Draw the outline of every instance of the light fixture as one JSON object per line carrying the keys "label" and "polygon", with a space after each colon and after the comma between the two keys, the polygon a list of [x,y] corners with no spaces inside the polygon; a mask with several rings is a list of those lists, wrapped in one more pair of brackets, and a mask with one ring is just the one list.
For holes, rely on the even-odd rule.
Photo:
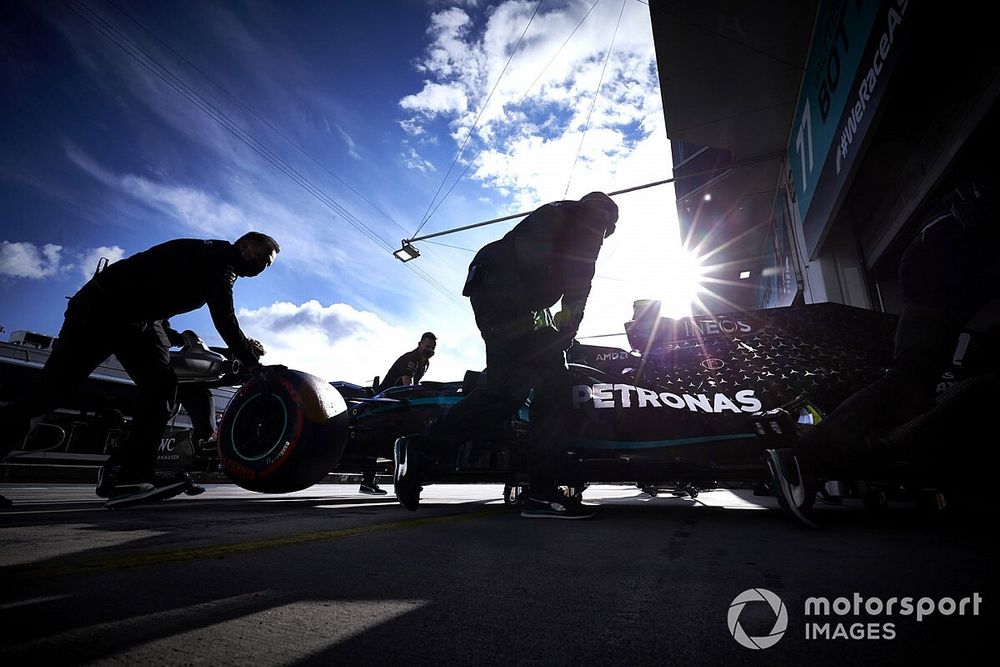
{"label": "light fixture", "polygon": [[408,262],[420,256],[419,251],[407,240],[405,239],[401,241],[401,248],[393,253],[396,258],[403,262]]}
{"label": "light fixture", "polygon": [[703,197],[703,199],[704,201],[709,202],[712,200],[712,196],[711,193],[706,193]]}
{"label": "light fixture", "polygon": [[751,272],[748,270],[744,271],[741,271],[739,276],[740,280],[745,280],[751,277]]}

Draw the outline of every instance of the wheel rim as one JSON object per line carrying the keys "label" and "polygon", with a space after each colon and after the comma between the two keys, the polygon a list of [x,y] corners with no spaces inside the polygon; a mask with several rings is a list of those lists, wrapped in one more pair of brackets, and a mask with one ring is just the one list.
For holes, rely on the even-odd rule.
{"label": "wheel rim", "polygon": [[234,417],[230,435],[230,441],[234,454],[245,461],[258,461],[265,458],[275,450],[285,444],[284,437],[288,421],[287,408],[278,395],[258,393],[248,398],[239,409]]}

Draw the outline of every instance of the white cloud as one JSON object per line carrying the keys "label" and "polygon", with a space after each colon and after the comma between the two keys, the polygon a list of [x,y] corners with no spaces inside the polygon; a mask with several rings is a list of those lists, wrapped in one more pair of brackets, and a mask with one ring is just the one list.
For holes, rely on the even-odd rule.
{"label": "white cloud", "polygon": [[[465,160],[483,149],[472,178],[490,187],[515,189],[520,200],[538,202],[562,196],[584,129],[588,129],[579,160],[612,177],[638,142],[656,135],[667,146],[662,126],[662,111],[648,14],[643,7],[627,4],[606,69],[604,63],[620,6],[599,5],[567,43],[567,39],[593,4],[590,0],[572,2],[559,9],[539,12],[524,33],[536,3],[513,0],[494,6],[482,26],[474,26],[472,17],[456,8],[433,14],[428,32],[432,40],[417,68],[428,76],[420,93],[401,98],[400,106],[428,118],[447,117],[454,141],[459,145],[474,131]],[[411,135],[419,126],[419,117],[407,120]],[[667,155],[657,172],[661,176],[670,168]],[[591,114],[602,70],[605,76]],[[453,102],[466,99],[465,109]],[[513,48],[525,34],[516,54]],[[483,115],[472,130],[478,113]]]}
{"label": "white cloud", "polygon": [[[528,26],[536,2],[508,0],[483,13],[453,9],[434,14],[428,32],[431,41],[416,68],[426,78],[421,93],[401,98],[401,108],[415,114],[407,122],[411,135],[421,127],[430,132],[430,121],[446,120],[456,147],[470,138],[462,160],[474,160],[467,179],[482,186],[478,193],[465,186],[466,198],[498,193],[509,200],[507,213],[529,211],[546,201],[578,197],[595,190],[610,192],[668,178],[671,173],[670,147],[666,136],[648,9],[639,3],[626,2],[617,34],[615,30],[622,4],[601,2],[581,24],[594,0],[573,0],[557,8],[544,5]],[[617,196],[621,216],[617,233],[605,243],[580,335],[620,333],[636,299],[660,299],[669,315],[689,314],[688,291],[672,268],[680,246],[673,187],[660,187]],[[460,93],[467,101],[466,111],[441,102],[459,98]],[[441,209],[459,205],[461,189]],[[628,345],[624,340],[604,339],[594,343]],[[605,68],[613,33],[615,41]]]}
{"label": "white cloud", "polygon": [[436,171],[434,165],[419,155],[413,147],[401,155],[403,162],[407,168],[418,170],[422,172]]}
{"label": "white cloud", "polygon": [[38,279],[47,278],[57,274],[61,270],[60,266],[62,246],[51,244],[46,244],[40,247],[31,243],[3,241],[0,245],[0,275],[4,275],[19,278]]}
{"label": "white cloud", "polygon": [[405,119],[398,122],[401,128],[409,135],[415,137],[420,137],[426,135],[426,130],[419,124],[419,120],[415,119]]}
{"label": "white cloud", "polygon": [[399,104],[405,109],[421,111],[425,115],[432,117],[440,114],[455,113],[464,113],[468,106],[468,101],[464,92],[454,87],[434,83],[427,81],[420,93],[404,97]]}
{"label": "white cloud", "polygon": [[[281,302],[257,309],[239,309],[238,320],[246,334],[263,342],[268,352],[262,362],[269,364],[281,364],[313,374],[326,380],[345,380],[359,384],[370,384],[375,375],[383,376],[398,356],[416,347],[421,333],[434,327],[416,325],[392,324],[376,314],[342,303],[325,306],[314,299],[301,304]],[[460,380],[467,368],[481,368],[481,350],[467,345],[464,339],[460,341],[442,337],[426,378],[441,381]]]}
{"label": "white cloud", "polygon": [[66,261],[67,248],[51,243],[40,246],[25,242],[12,242],[4,241],[0,246],[0,275],[18,278],[35,279],[51,278],[78,269],[82,277],[81,284],[93,276],[99,260],[103,257],[112,262],[122,259],[125,255],[124,250],[117,246],[103,246],[75,252],[68,251],[77,261]]}

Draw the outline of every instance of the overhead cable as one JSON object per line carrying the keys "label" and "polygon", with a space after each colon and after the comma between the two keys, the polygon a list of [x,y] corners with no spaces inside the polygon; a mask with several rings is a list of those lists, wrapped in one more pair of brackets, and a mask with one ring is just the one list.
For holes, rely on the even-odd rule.
{"label": "overhead cable", "polygon": [[461,147],[452,162],[442,181],[428,206],[414,235],[418,234],[430,217],[431,209],[437,197],[465,149],[475,130],[492,97],[530,26],[538,12],[543,0],[539,0],[529,20],[506,62],[502,70],[480,110]]}

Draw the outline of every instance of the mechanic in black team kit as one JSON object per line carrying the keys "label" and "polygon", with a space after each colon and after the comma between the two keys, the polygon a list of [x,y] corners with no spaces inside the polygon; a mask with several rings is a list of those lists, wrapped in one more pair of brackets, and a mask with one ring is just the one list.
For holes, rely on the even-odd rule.
{"label": "mechanic in black team kit", "polygon": [[377,393],[396,386],[407,386],[417,384],[426,373],[429,367],[429,360],[435,353],[437,337],[431,332],[424,332],[416,348],[400,356],[392,365],[384,378],[374,390]]}
{"label": "mechanic in black team kit", "polygon": [[850,397],[815,427],[801,436],[800,448],[768,449],[765,456],[776,490],[784,497],[789,510],[804,524],[816,527],[805,500],[813,498],[818,490],[815,474],[833,465],[887,462],[899,454],[888,441],[878,435],[933,407],[935,387],[948,364],[961,330],[981,307],[1000,296],[1000,202],[996,195],[1000,182],[994,166],[970,176],[957,176],[954,185],[943,192],[937,206],[903,254],[898,273],[903,303],[895,335],[893,359],[888,373]]}
{"label": "mechanic in black team kit", "polygon": [[[435,352],[437,339],[433,332],[424,332],[416,348],[400,356],[392,365],[381,382],[374,388],[374,392],[378,393],[395,386],[408,386],[418,384],[429,368],[429,361]],[[363,470],[359,492],[368,495],[385,495],[388,493],[376,483],[377,468],[373,465]]]}
{"label": "mechanic in black team kit", "polygon": [[[486,383],[448,411],[421,436],[403,437],[396,441],[394,482],[397,499],[410,511],[418,508],[420,493],[420,467],[454,446],[493,428],[516,412],[530,398],[530,434],[527,448],[530,485],[522,505],[523,518],[587,518],[594,514],[593,508],[565,496],[557,488],[558,468],[564,451],[563,421],[569,406],[571,385],[564,352],[571,345],[583,316],[595,269],[595,264],[604,239],[614,231],[618,216],[617,206],[607,195],[594,191],[579,201],[562,201],[544,205],[529,215],[499,240],[484,246],[472,260],[463,294],[469,298],[486,347]],[[547,310],[562,298],[561,309],[553,319]]]}
{"label": "mechanic in black team kit", "polygon": [[98,495],[107,495],[109,508],[184,489],[198,492],[186,475],[164,480],[154,476],[155,454],[173,407],[177,382],[169,363],[168,344],[164,340],[161,320],[208,305],[214,324],[232,353],[247,366],[255,368],[264,348],[243,334],[234,313],[233,286],[237,278],[256,276],[273,263],[280,248],[273,238],[258,232],[249,232],[235,241],[183,239],[169,241],[112,264],[92,278],[70,299],[61,331],[42,372],[41,385],[3,413],[0,423],[0,456],[5,456],[29,433],[34,421],[64,402],[105,358],[114,354],[135,383],[138,393],[129,438],[119,447],[117,465],[106,465],[99,480]]}

